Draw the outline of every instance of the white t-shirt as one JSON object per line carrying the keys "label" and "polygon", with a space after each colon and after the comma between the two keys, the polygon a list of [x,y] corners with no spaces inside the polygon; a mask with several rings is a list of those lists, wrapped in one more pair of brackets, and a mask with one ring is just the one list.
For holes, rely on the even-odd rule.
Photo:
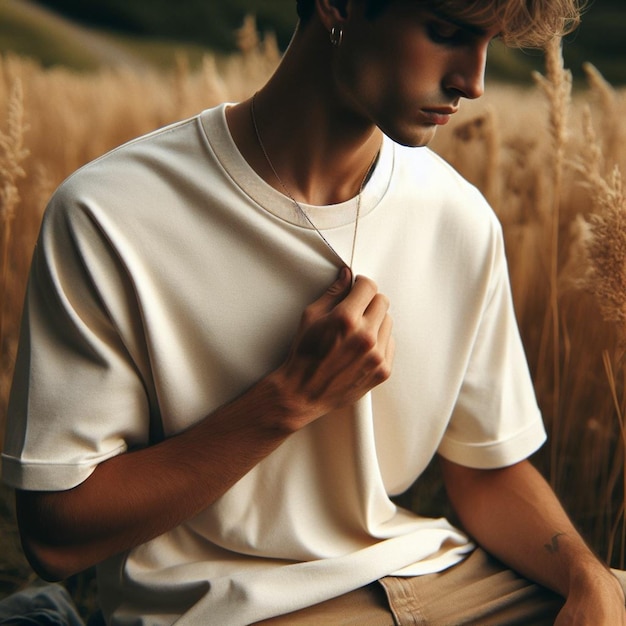
{"label": "white t-shirt", "polygon": [[[409,488],[437,452],[456,463],[491,469],[527,458],[546,438],[514,317],[500,226],[480,193],[427,148],[404,148],[385,138],[376,168],[362,194],[354,270],[372,278],[390,299],[397,347],[392,377],[351,408],[327,415],[293,435],[205,511],[177,528],[99,566],[100,601],[112,624],[197,624],[242,625],[326,600],[389,574],[414,575],[439,571],[460,561],[473,545],[444,519],[427,519],[396,507],[388,498]],[[289,200],[259,178],[238,152],[227,129],[224,105],[129,143],[83,168],[60,187],[46,212],[32,267],[3,455],[3,479],[21,489],[66,490],[85,480],[99,463],[132,447],[146,446],[191,426],[283,362],[305,306],[320,296],[337,275],[337,260]],[[357,200],[305,210],[339,253],[350,257]]]}

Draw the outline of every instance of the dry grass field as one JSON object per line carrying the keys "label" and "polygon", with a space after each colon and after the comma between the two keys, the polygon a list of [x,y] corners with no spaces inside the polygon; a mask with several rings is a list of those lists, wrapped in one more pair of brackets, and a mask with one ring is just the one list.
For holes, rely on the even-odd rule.
{"label": "dry grass field", "polygon": [[[528,88],[494,85],[482,101],[468,104],[459,118],[439,135],[432,146],[486,194],[503,223],[517,315],[551,441],[534,458],[593,547],[614,566],[623,566],[626,547],[625,482],[626,402],[626,206],[620,173],[626,166],[626,93],[615,90],[590,66],[587,86],[573,92],[557,46],[547,51],[546,71]],[[74,74],[62,69],[43,70],[34,63],[15,57],[0,58],[0,427],[4,422],[26,275],[43,208],[53,188],[80,165],[128,139],[222,101],[242,99],[260,85],[278,61],[278,51],[272,39],[259,42],[252,27],[243,30],[240,55],[224,62],[207,57],[199,70],[190,71],[182,60],[175,72],[166,73],[107,70],[92,74]],[[0,596],[23,584],[30,574],[18,549],[9,496],[4,490],[0,503]],[[85,580],[78,580],[76,595],[84,594]],[[437,495],[437,477],[432,476],[432,494]]]}

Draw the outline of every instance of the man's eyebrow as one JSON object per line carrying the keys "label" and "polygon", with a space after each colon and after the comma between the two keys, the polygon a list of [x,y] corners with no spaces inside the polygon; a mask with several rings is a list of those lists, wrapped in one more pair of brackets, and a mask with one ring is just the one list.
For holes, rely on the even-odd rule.
{"label": "man's eyebrow", "polygon": [[483,37],[487,35],[488,31],[486,28],[451,15],[443,10],[429,5],[427,10],[439,19],[450,23],[479,37]]}

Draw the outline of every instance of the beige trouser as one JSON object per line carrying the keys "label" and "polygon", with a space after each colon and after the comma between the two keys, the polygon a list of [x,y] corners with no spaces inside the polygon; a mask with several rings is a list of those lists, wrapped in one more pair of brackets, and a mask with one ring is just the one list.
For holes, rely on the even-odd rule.
{"label": "beige trouser", "polygon": [[[440,626],[470,625],[475,626],[517,625],[524,626],[551,626],[564,601],[560,596],[521,577],[491,557],[481,549],[477,549],[462,563],[440,573],[411,578],[386,577],[377,583],[317,605],[286,615],[262,621],[257,624],[276,626],[410,626],[417,625]],[[626,575],[622,572],[615,572],[622,584],[626,589]]]}

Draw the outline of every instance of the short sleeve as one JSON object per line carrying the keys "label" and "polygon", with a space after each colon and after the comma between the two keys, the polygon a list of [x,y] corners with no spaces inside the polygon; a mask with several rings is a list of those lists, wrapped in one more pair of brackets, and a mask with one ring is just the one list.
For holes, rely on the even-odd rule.
{"label": "short sleeve", "polygon": [[132,286],[125,282],[123,263],[115,254],[97,222],[80,203],[62,191],[57,193],[46,213],[32,262],[23,315],[20,341],[8,411],[3,461],[3,479],[14,487],[32,490],[61,490],[71,488],[85,480],[100,462],[124,451],[130,446],[144,444],[149,432],[150,399],[141,371],[140,331],[131,320],[140,318],[133,309]]}
{"label": "short sleeve", "polygon": [[501,231],[498,224],[494,238],[489,284],[475,339],[453,414],[439,449],[441,455],[458,464],[485,469],[507,466],[527,458],[544,443],[546,436],[515,317]]}

